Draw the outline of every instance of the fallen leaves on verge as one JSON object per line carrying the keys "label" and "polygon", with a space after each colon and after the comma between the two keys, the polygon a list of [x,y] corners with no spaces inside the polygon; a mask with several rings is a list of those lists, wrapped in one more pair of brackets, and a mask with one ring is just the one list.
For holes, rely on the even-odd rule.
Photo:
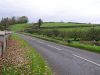
{"label": "fallen leaves on verge", "polygon": [[[0,60],[0,73],[2,69],[2,64],[4,64],[4,63],[8,65],[6,66],[11,66],[12,65],[20,67],[22,65],[27,64],[27,60],[25,56],[25,54],[26,50],[25,52],[26,48],[21,48],[20,46],[20,42],[19,42],[15,40],[10,38],[8,42],[8,46],[7,49],[3,55],[2,59],[1,57]],[[0,74],[1,75],[1,72]]]}

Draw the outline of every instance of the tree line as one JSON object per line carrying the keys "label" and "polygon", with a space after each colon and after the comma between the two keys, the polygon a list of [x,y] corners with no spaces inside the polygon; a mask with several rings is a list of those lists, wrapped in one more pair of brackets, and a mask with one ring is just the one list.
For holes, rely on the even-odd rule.
{"label": "tree line", "polygon": [[8,28],[8,26],[16,24],[27,23],[28,21],[28,17],[24,16],[18,17],[12,16],[14,17],[8,18],[9,17],[3,18],[1,19],[0,24],[0,30],[4,30]]}

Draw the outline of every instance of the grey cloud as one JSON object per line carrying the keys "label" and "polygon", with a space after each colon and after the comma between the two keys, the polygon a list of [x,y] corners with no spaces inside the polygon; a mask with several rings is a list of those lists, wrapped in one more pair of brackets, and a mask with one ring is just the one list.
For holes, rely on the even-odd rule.
{"label": "grey cloud", "polygon": [[4,17],[17,16],[24,16],[22,15],[28,16],[31,22],[35,22],[40,18],[41,18],[45,21],[64,21],[69,22],[67,21],[85,22],[100,23],[99,18],[100,20],[100,1],[98,0],[0,0],[0,18]]}

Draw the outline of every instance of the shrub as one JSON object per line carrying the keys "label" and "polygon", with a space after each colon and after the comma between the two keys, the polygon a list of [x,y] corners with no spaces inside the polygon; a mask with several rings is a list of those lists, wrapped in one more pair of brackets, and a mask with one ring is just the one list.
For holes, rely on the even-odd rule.
{"label": "shrub", "polygon": [[96,41],[100,40],[100,29],[91,28],[91,29],[87,31],[84,35],[84,40],[89,41]]}
{"label": "shrub", "polygon": [[67,35],[71,38],[74,38],[74,41],[80,40],[79,39],[81,36],[82,35],[81,32],[77,31],[72,31],[68,33],[70,35]]}
{"label": "shrub", "polygon": [[[45,35],[51,37],[56,36],[56,37],[61,33],[57,30],[40,30],[42,35]],[[39,32],[38,33],[39,35]]]}
{"label": "shrub", "polygon": [[58,30],[51,30],[50,32],[52,33],[50,34],[57,37],[60,33],[60,31]]}
{"label": "shrub", "polygon": [[68,43],[72,43],[72,40],[68,39],[70,40],[67,40]]}

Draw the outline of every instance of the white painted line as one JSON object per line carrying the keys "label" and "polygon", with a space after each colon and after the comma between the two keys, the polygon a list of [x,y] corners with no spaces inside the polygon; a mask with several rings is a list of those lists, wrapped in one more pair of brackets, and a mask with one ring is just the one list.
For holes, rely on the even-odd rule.
{"label": "white painted line", "polygon": [[[31,37],[29,37],[31,40],[35,41],[37,40]],[[42,44],[45,42],[37,41],[38,42]]]}
{"label": "white painted line", "polygon": [[99,64],[95,62],[82,57],[75,54],[73,54],[74,56],[84,60],[91,63],[96,65],[100,67],[100,64]]}
{"label": "white painted line", "polygon": [[63,50],[61,49],[51,45],[47,45],[50,47],[54,48],[58,50]]}
{"label": "white painted line", "polygon": [[40,42],[38,43],[44,44],[44,42],[37,41]]}
{"label": "white painted line", "polygon": [[33,37],[28,36],[29,39],[34,40],[36,39],[33,39]]}

